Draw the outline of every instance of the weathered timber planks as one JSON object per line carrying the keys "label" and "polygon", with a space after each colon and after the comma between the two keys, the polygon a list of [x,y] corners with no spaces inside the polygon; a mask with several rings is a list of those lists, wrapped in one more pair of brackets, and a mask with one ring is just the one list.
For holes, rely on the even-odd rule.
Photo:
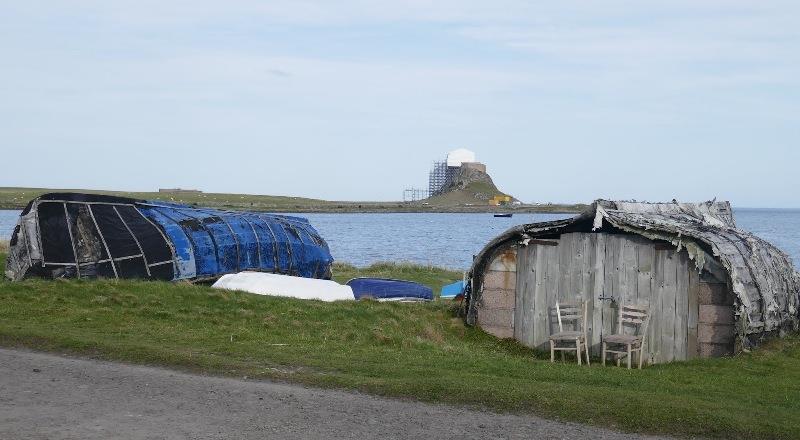
{"label": "weathered timber planks", "polygon": [[591,299],[589,307],[590,313],[591,331],[589,336],[591,341],[591,352],[595,355],[599,355],[601,351],[601,338],[603,326],[603,307],[605,302],[599,299],[605,296],[605,267],[606,261],[605,257],[607,237],[606,234],[590,234],[591,242],[593,245],[593,259],[591,268],[592,274],[592,286]]}
{"label": "weathered timber planks", "polygon": [[522,333],[525,325],[526,295],[530,288],[528,275],[532,270],[529,265],[530,260],[529,256],[531,251],[529,247],[522,247],[518,250],[517,257],[517,268],[516,275],[517,277],[515,293],[514,324],[513,332],[515,340],[522,341],[523,337]]}
{"label": "weathered timber planks", "polygon": [[649,358],[651,363],[659,363],[663,362],[661,329],[663,320],[662,313],[662,300],[665,288],[664,283],[664,266],[668,251],[666,250],[656,250],[654,254],[654,273],[652,289],[651,307],[650,311],[651,315],[648,334],[649,350],[648,348]]}
{"label": "weathered timber planks", "polygon": [[[620,304],[649,306],[651,317],[645,344],[645,357],[652,362],[665,362],[687,358],[690,353],[698,353],[697,335],[699,282],[693,281],[688,254],[670,250],[657,250],[652,242],[637,236],[599,233],[571,233],[561,235],[557,246],[534,244],[519,248],[514,315],[514,337],[527,346],[543,349],[547,348],[548,336],[557,330],[554,308],[556,301],[575,300],[588,300],[587,311],[589,317],[587,327],[591,351],[599,355],[601,336],[617,333],[617,309]],[[505,295],[490,300],[498,306],[507,305],[511,298]],[[693,310],[689,303],[691,297],[693,302]]]}
{"label": "weathered timber planks", "polygon": [[693,359],[699,356],[699,350],[697,338],[698,326],[698,315],[699,307],[698,303],[700,287],[700,277],[696,270],[690,266],[687,270],[689,277],[688,296],[687,301],[688,305],[687,316],[687,342],[686,359]]}
{"label": "weathered timber planks", "polygon": [[687,358],[688,329],[688,299],[689,277],[688,268],[690,264],[688,254],[684,249],[676,254],[676,287],[674,327],[674,350],[673,359],[678,360],[682,360]]}
{"label": "weathered timber planks", "polygon": [[677,263],[678,257],[676,251],[670,250],[668,251],[663,251],[667,257],[663,261],[664,280],[663,283],[664,287],[661,298],[661,346],[662,362],[669,362],[675,359],[675,355],[674,351],[676,302],[677,286]]}
{"label": "weathered timber planks", "polygon": [[621,297],[619,290],[620,257],[620,249],[621,241],[618,235],[607,235],[606,240],[606,252],[605,256],[606,262],[604,273],[605,280],[604,297],[600,300],[599,304],[602,308],[602,322],[601,335],[606,335],[613,334],[616,330],[616,318],[617,312],[615,307]]}
{"label": "weathered timber planks", "polygon": [[654,246],[642,245],[637,247],[638,255],[637,289],[639,305],[650,307],[652,298],[652,284],[654,269],[653,267],[655,255],[655,251]]}
{"label": "weathered timber planks", "polygon": [[543,349],[549,335],[553,333],[551,314],[554,312],[553,308],[560,292],[561,271],[560,266],[560,250],[564,245],[563,235],[558,247],[554,247],[542,246],[545,261],[546,271],[546,282],[543,286],[544,290],[542,294],[538,294],[536,299],[537,317],[540,321],[536,323],[536,345]]}
{"label": "weathered timber planks", "polygon": [[620,275],[623,281],[621,281],[621,298],[622,304],[629,304],[636,305],[640,303],[638,289],[638,256],[637,248],[641,246],[640,241],[644,241],[636,236],[620,236],[621,244],[621,253],[620,257],[622,262]]}

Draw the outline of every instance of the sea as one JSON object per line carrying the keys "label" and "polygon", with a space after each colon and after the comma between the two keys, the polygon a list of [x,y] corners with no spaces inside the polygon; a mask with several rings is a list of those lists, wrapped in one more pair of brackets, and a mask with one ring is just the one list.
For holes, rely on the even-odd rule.
{"label": "sea", "polygon": [[[290,214],[306,217],[328,243],[332,254],[337,261],[350,263],[362,267],[378,262],[408,262],[464,270],[468,268],[473,258],[489,240],[515,225],[568,218],[572,214],[526,214],[516,213],[510,218],[496,218],[490,213],[314,213],[310,214]],[[760,209],[739,208],[733,210],[737,225],[772,243],[790,255],[796,267],[800,268],[800,209]],[[0,240],[8,240],[20,214],[19,210],[0,210]]]}

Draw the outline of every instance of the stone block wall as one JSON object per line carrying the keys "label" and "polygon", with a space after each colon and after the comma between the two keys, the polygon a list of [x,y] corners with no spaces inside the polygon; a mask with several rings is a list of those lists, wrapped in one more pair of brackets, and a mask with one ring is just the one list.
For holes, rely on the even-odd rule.
{"label": "stone block wall", "polygon": [[712,282],[700,282],[698,294],[698,323],[697,336],[699,352],[699,356],[704,358],[711,357],[716,357],[733,354],[735,333],[734,311],[733,294],[726,283]]}
{"label": "stone block wall", "polygon": [[508,248],[499,250],[494,256],[484,275],[481,295],[477,307],[477,323],[484,331],[500,338],[514,338],[514,312],[516,292],[516,248]]}

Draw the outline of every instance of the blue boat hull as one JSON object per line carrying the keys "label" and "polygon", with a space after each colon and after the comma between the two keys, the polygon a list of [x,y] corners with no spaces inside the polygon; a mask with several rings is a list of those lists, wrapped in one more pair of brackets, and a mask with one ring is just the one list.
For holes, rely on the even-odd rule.
{"label": "blue boat hull", "polygon": [[356,278],[346,282],[352,289],[356,299],[367,298],[371,298],[381,300],[433,300],[433,294],[432,289],[421,284],[409,281],[377,278]]}
{"label": "blue boat hull", "polygon": [[453,298],[460,294],[464,292],[464,281],[459,281],[454,283],[443,286],[441,291],[440,298]]}

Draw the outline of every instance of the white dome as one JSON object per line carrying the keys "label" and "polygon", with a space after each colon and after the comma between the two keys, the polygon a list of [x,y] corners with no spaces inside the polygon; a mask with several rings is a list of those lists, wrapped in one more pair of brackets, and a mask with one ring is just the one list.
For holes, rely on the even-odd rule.
{"label": "white dome", "polygon": [[462,163],[467,162],[476,162],[476,157],[475,153],[471,151],[466,149],[461,148],[452,151],[447,154],[447,167],[459,167]]}

